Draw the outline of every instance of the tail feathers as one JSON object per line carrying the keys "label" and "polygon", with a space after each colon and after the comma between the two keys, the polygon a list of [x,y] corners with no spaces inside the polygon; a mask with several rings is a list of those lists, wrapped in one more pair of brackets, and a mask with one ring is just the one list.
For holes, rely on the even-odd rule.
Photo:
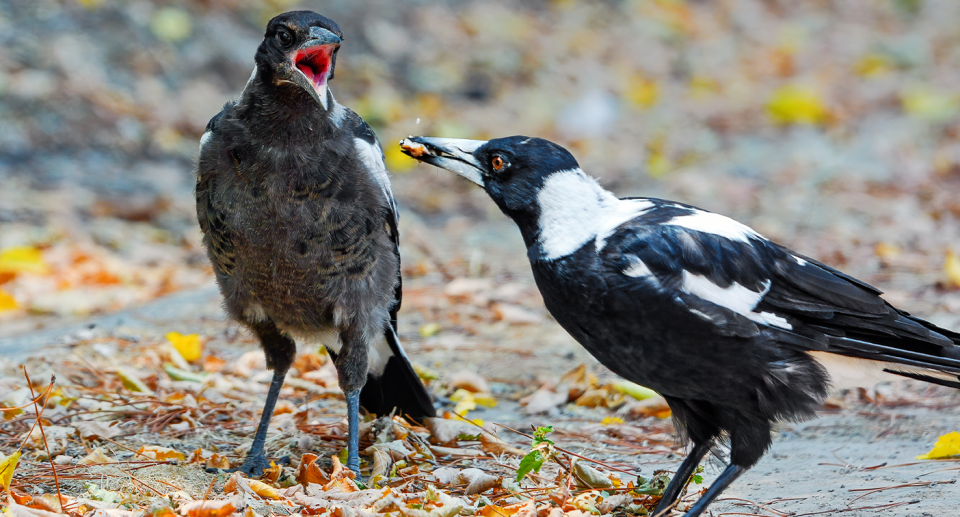
{"label": "tail feathers", "polygon": [[898,371],[897,369],[887,368],[882,371],[904,377],[958,389],[960,389],[960,376],[953,376],[940,372],[931,371],[922,373],[918,372]]}
{"label": "tail feathers", "polygon": [[406,356],[396,334],[391,326],[387,325],[384,336],[391,353],[385,362],[381,372],[368,371],[367,381],[360,394],[360,403],[368,412],[384,415],[396,409],[398,413],[417,419],[436,416],[436,411],[428,393]]}

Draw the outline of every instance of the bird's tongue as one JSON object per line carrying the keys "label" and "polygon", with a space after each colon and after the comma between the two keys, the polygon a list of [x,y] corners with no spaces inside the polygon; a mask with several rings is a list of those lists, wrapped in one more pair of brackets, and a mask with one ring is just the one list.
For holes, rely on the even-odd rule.
{"label": "bird's tongue", "polygon": [[326,84],[327,77],[329,70],[332,50],[332,47],[325,45],[298,50],[294,58],[295,65],[311,82],[319,94],[319,88]]}

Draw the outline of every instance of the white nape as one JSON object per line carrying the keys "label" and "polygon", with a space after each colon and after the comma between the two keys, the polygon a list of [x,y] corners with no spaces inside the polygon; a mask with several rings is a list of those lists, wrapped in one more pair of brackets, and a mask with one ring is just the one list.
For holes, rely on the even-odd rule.
{"label": "white nape", "polygon": [[342,105],[338,103],[331,92],[330,96],[333,102],[333,104],[329,111],[328,118],[334,127],[340,128],[347,114],[346,108]]}
{"label": "white nape", "polygon": [[761,240],[765,239],[761,235],[745,225],[725,216],[705,211],[698,210],[693,213],[675,217],[663,224],[679,226],[697,231],[716,235],[741,242],[748,243],[750,237]]}
{"label": "white nape", "polygon": [[771,284],[769,280],[765,282],[764,289],[760,292],[754,291],[736,282],[727,287],[721,287],[704,276],[683,271],[682,289],[685,293],[697,296],[704,300],[726,308],[757,323],[791,330],[792,326],[784,318],[769,312],[754,312],[761,299],[769,290]]}
{"label": "white nape", "polygon": [[654,205],[648,200],[620,200],[579,169],[558,171],[548,176],[536,198],[540,207],[538,243],[546,260],[555,260],[572,254],[592,240],[596,241],[597,252],[604,247],[607,239],[618,227],[651,209]]}

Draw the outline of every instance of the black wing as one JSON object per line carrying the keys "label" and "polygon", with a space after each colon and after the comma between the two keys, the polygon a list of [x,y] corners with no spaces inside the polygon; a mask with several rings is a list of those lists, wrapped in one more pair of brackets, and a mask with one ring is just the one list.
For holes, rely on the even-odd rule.
{"label": "black wing", "polygon": [[673,223],[680,214],[707,213],[693,208],[652,199],[655,208],[618,228],[607,240],[609,250],[604,250],[608,263],[623,275],[634,277],[637,282],[649,282],[681,301],[690,311],[715,325],[717,334],[750,337],[762,332],[802,348],[960,373],[960,334],[946,330],[896,309],[880,297],[881,292],[869,285],[766,239],[730,219],[709,213],[711,223],[728,226],[713,233]]}
{"label": "black wing", "polygon": [[214,198],[215,186],[221,165],[220,157],[216,151],[219,145],[221,126],[228,111],[235,107],[234,103],[228,102],[223,109],[208,122],[201,140],[197,172],[196,196],[197,206],[197,216],[200,227],[206,241],[209,257],[218,275],[231,275],[236,264],[236,244],[237,236],[226,223],[226,215],[217,205]]}

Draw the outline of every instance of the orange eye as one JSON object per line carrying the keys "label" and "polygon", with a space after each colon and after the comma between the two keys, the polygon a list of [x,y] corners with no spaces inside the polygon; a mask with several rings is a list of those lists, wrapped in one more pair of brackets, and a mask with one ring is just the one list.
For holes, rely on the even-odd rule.
{"label": "orange eye", "polygon": [[495,156],[492,160],[492,165],[494,169],[498,171],[502,169],[504,165],[504,162],[501,156]]}

